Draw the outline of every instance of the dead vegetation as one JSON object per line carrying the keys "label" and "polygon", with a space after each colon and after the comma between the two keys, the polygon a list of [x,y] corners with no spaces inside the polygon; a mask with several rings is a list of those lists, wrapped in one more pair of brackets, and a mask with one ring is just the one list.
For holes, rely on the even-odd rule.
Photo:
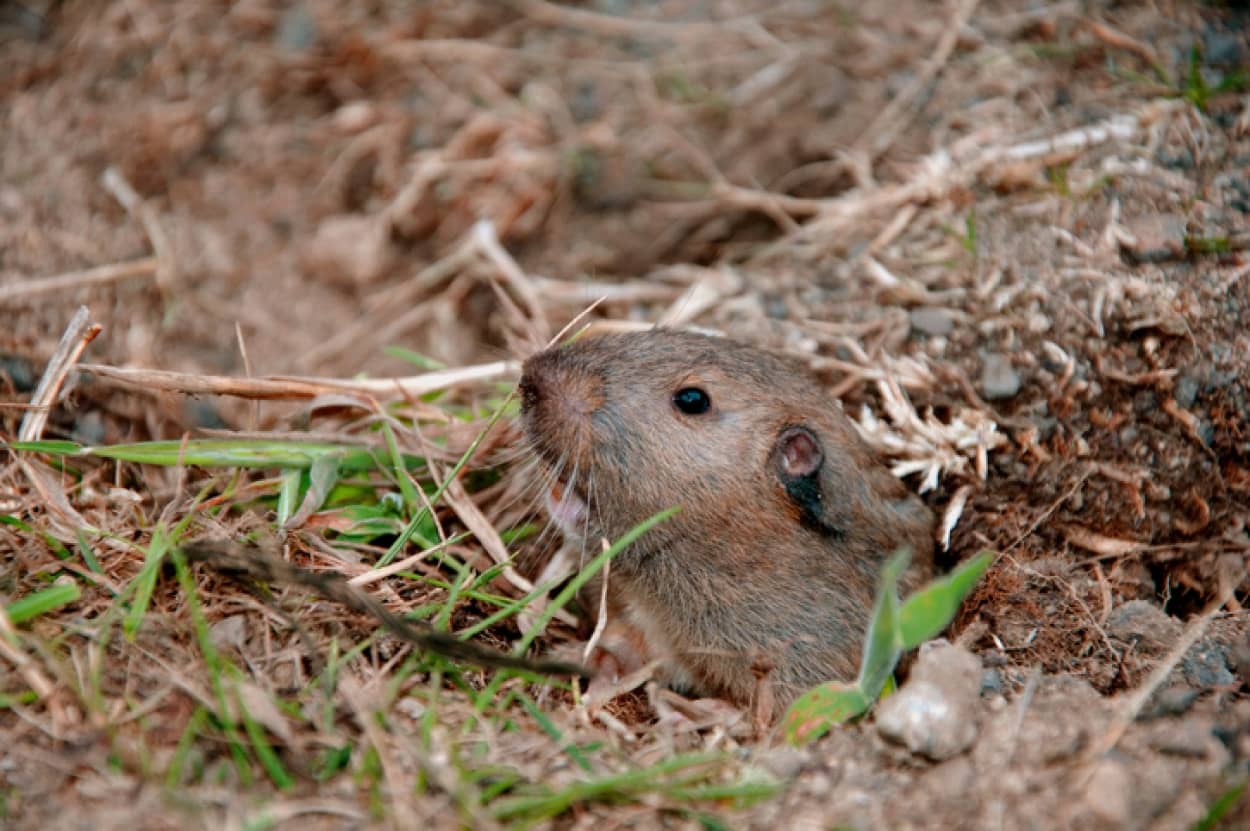
{"label": "dead vegetation", "polygon": [[[0,469],[0,608],[52,591],[76,598],[16,623],[0,612],[0,815],[20,826],[424,825],[490,827],[514,824],[776,826],[783,818],[864,827],[1190,827],[1244,779],[1250,749],[1245,598],[1250,494],[1250,89],[1246,11],[1234,5],[921,1],[856,8],[818,3],[424,3],[410,9],[334,3],[34,3],[0,2],[0,437],[102,445],[169,439],[160,464],[8,451]],[[948,565],[986,547],[1000,556],[952,631],[984,664],[981,741],[964,758],[923,764],[859,724],[799,753],[760,740],[743,714],[646,685],[600,708],[570,683],[477,668],[412,648],[362,614],[286,580],[240,583],[173,553],[188,539],[259,540],[308,572],[340,574],[389,610],[508,653],[538,637],[557,650],[575,641],[571,611],[551,602],[541,565],[553,549],[516,473],[506,392],[521,357],[587,310],[607,326],[698,326],[802,355],[825,378],[867,435],[943,517],[942,560]],[[321,457],[364,454],[332,477]]]}

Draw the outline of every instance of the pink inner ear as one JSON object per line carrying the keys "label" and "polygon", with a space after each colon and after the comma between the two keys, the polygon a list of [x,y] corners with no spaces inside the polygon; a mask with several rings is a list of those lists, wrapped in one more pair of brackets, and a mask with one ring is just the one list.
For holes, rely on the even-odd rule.
{"label": "pink inner ear", "polygon": [[782,465],[786,473],[792,476],[808,476],[818,470],[823,461],[823,454],[810,432],[802,428],[791,428],[780,437]]}

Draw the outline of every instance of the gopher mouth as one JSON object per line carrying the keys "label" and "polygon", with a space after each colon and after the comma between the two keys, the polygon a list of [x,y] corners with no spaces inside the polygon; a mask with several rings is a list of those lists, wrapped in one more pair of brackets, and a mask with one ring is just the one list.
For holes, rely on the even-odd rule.
{"label": "gopher mouth", "polygon": [[549,514],[553,522],[565,533],[579,536],[585,530],[589,514],[588,502],[563,482],[556,482],[546,494],[546,502]]}

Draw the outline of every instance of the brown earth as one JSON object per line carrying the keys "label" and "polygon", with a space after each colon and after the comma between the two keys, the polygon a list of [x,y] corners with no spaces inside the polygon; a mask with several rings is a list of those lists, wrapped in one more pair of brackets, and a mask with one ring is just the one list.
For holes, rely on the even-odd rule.
{"label": "brown earth", "polygon": [[[553,826],[714,825],[765,827],[1190,828],[1250,773],[1250,647],[1245,600],[1250,483],[1250,13],[1245,4],[900,0],[899,4],[696,2],[487,3],[47,2],[0,0],[0,377],[7,402],[25,402],[77,306],[103,326],[84,362],[225,375],[389,376],[414,370],[383,348],[403,345],[454,367],[522,355],[603,295],[596,317],[695,325],[806,356],[935,510],[954,523],[943,566],[988,547],[1000,555],[950,632],[983,666],[972,749],[935,763],[881,739],[871,718],[800,751],[751,740],[716,717],[703,729],[660,692],[624,701],[614,730],[552,698],[545,707],[570,739],[607,744],[621,770],[688,749],[731,750],[735,775],[781,782],[780,793],[755,804],[578,801]],[[163,766],[195,708],[194,696],[152,667],[186,651],[189,634],[172,583],[153,630],[109,649],[103,721],[73,725],[62,692],[0,709],[0,815],[18,827],[152,827],[310,821],[333,827],[385,822],[487,823],[436,782],[407,800],[387,778],[378,797],[347,774],[285,792],[206,779],[166,789]],[[213,426],[276,430],[325,426],[309,408],[124,389],[99,374],[74,375],[42,435],[94,444],[166,438]],[[185,499],[183,476],[100,467],[70,501],[119,535],[146,540],[153,520]],[[19,598],[61,567],[40,536],[0,525],[0,598]],[[482,764],[515,765],[535,780],[576,781],[564,757],[534,734],[494,736]],[[13,460],[0,470],[0,511],[46,531],[56,518]],[[15,656],[57,667],[58,683],[90,673],[62,654],[30,649],[0,656],[0,693],[31,689]],[[389,771],[431,770],[413,717],[398,699]],[[37,639],[75,639],[95,598],[38,622]],[[143,560],[99,551],[112,581],[132,580]],[[25,410],[3,408],[0,437],[13,439]],[[1246,798],[1215,828],[1250,826]],[[486,385],[463,384],[449,401],[480,401]],[[497,528],[509,514],[488,495],[478,498]],[[159,688],[149,719],[127,708]],[[310,748],[278,736],[291,757]],[[391,594],[410,607],[429,598]]]}

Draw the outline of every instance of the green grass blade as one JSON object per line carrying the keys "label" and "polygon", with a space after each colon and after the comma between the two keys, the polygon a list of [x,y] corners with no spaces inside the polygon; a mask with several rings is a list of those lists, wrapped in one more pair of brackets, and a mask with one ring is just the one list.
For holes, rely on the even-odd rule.
{"label": "green grass blade", "polygon": [[224,667],[220,655],[212,641],[211,630],[202,610],[193,575],[181,551],[175,547],[170,554],[175,566],[177,578],[184,595],[199,649],[209,676],[217,706],[216,718],[220,723],[225,734],[228,748],[241,784],[246,787],[251,784],[253,777],[235,722],[231,715],[223,677]]}
{"label": "green grass blade", "polygon": [[530,697],[517,689],[514,697],[530,715],[549,738],[563,749],[573,762],[588,773],[592,772],[592,766],[578,747],[565,739],[562,733]]}
{"label": "green grass blade", "polygon": [[255,755],[276,787],[281,790],[287,790],[294,786],[295,782],[282,765],[281,761],[266,737],[263,727],[249,713],[241,695],[235,690],[234,699],[246,734],[251,744]]}
{"label": "green grass blade", "polygon": [[300,506],[310,513],[320,510],[337,484],[340,477],[338,457],[328,455],[315,459],[309,471],[309,491],[305,499],[307,504]]}
{"label": "green grass blade", "polygon": [[169,537],[163,526],[158,525],[153,530],[143,566],[138,575],[134,578],[135,584],[134,598],[123,622],[123,632],[128,640],[132,642],[147,612],[163,560],[169,552],[171,547]]}
{"label": "green grass blade", "polygon": [[208,710],[201,706],[196,708],[179,738],[169,764],[165,781],[166,787],[172,790],[177,787],[185,781],[185,769],[189,759],[194,742],[207,722],[209,715]]}
{"label": "green grass blade", "polygon": [[911,554],[910,550],[900,550],[891,556],[882,569],[877,599],[865,642],[865,647],[857,682],[861,691],[870,701],[875,700],[896,666],[902,650],[898,647],[898,582],[910,562]]}
{"label": "green grass blade", "polygon": [[533,627],[519,640],[514,649],[514,654],[522,655],[533,641],[546,627],[559,609],[563,608],[591,578],[601,570],[606,563],[655,526],[678,513],[680,509],[675,507],[660,512],[640,523],[622,536],[606,550],[597,556],[572,579],[540,614]]}
{"label": "green grass blade", "polygon": [[14,601],[4,607],[5,614],[13,625],[18,625],[76,601],[81,597],[80,586],[74,582],[56,584]]}
{"label": "green grass blade", "polygon": [[383,354],[411,363],[424,371],[436,371],[446,369],[446,364],[423,354],[406,348],[394,346],[383,347]]}
{"label": "green grass blade", "polygon": [[1222,793],[1210,807],[1204,816],[1194,823],[1191,831],[1215,831],[1220,825],[1221,821],[1237,804],[1247,789],[1247,782],[1243,782],[1229,788]]}
{"label": "green grass blade", "polygon": [[67,549],[54,537],[50,533],[34,528],[14,515],[0,515],[0,524],[15,528],[27,535],[41,537],[59,559],[68,559],[72,556]]}
{"label": "green grass blade", "polygon": [[457,634],[463,639],[469,639],[492,626],[518,613],[539,597],[546,595],[557,584],[553,582],[540,586],[536,586],[532,591],[517,599],[503,604],[498,610],[477,623],[462,630]]}
{"label": "green grass blade", "polygon": [[[573,806],[582,802],[632,800],[651,792],[663,793],[675,785],[667,780],[672,775],[709,768],[724,758],[718,754],[696,753],[676,756],[653,766],[574,783],[559,790],[529,795],[501,798],[490,807],[496,819],[505,820],[512,819],[538,821],[559,816]],[[689,783],[687,780],[676,784],[678,788]]]}
{"label": "green grass blade", "polygon": [[76,536],[77,548],[85,564],[90,571],[96,574],[104,574],[104,570],[95,556],[85,533],[82,529],[78,529]]}
{"label": "green grass blade", "polygon": [[302,473],[298,470],[288,470],[282,475],[276,508],[276,519],[279,527],[285,527],[297,508],[302,487]]}
{"label": "green grass blade", "polygon": [[[65,441],[14,442],[8,445],[11,449],[67,457],[85,456],[164,466],[191,465],[206,467],[280,468],[308,469],[318,459],[327,456],[335,457],[340,472],[357,472],[378,469],[384,456],[380,451],[354,446],[329,443],[257,439],[194,439],[186,441],[155,441],[105,446],[85,446]],[[424,465],[424,459],[404,456],[405,463],[413,467]]]}
{"label": "green grass blade", "polygon": [[421,503],[417,491],[417,487],[408,475],[403,462],[403,456],[398,444],[393,428],[389,422],[384,422],[382,428],[390,458],[394,477],[405,505],[410,510],[418,509]]}
{"label": "green grass blade", "polygon": [[454,557],[446,556],[441,556],[440,561],[445,564],[449,564],[455,571],[455,575],[445,599],[433,623],[434,628],[445,632],[449,626],[453,612],[467,586],[472,582],[473,575],[467,564],[461,562]]}
{"label": "green grass blade", "polygon": [[409,522],[379,562],[378,566],[384,566],[393,561],[404,548],[434,506],[438,504],[450,483],[456,480],[467,463],[474,454],[490,430],[503,415],[513,396],[510,396],[497,408],[485,426],[478,434],[450,471],[445,474],[442,482]]}
{"label": "green grass blade", "polygon": [[56,456],[67,456],[82,455],[83,446],[75,442],[66,440],[41,440],[37,441],[20,441],[7,443],[8,449],[43,453]]}

